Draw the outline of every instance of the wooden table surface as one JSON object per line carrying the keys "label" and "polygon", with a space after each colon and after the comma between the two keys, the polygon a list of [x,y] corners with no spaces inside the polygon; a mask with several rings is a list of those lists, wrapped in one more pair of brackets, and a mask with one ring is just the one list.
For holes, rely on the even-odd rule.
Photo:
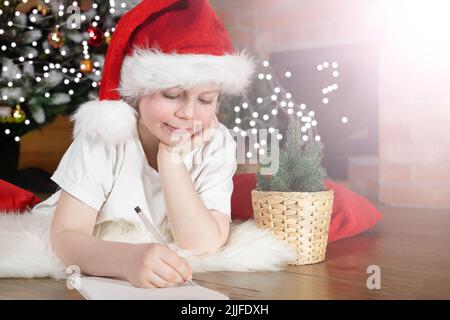
{"label": "wooden table surface", "polygon": [[[194,280],[199,284],[226,294],[232,299],[242,300],[261,299],[443,299],[450,299],[450,226],[450,211],[382,207],[378,206],[384,214],[384,219],[372,230],[361,235],[332,243],[328,246],[326,260],[322,263],[305,266],[289,266],[279,272],[213,272],[194,275]],[[76,291],[67,289],[64,281],[58,281],[50,279],[0,279],[0,299],[83,299]],[[366,283],[368,276],[367,267],[371,265],[378,265],[381,271],[381,289],[368,289]]]}

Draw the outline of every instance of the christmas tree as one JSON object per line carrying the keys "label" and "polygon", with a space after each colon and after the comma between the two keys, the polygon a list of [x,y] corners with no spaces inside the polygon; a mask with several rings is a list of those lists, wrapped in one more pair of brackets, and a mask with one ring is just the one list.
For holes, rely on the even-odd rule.
{"label": "christmas tree", "polygon": [[[274,172],[270,170],[260,170],[269,167],[260,162],[257,174],[257,190],[262,191],[301,192],[315,192],[324,190],[323,180],[327,176],[326,171],[321,165],[324,146],[317,131],[317,123],[314,110],[308,110],[305,103],[297,102],[291,93],[284,89],[276,74],[280,75],[287,80],[292,77],[293,72],[272,66],[270,62],[266,60],[260,63],[256,73],[257,75],[246,95],[238,97],[226,97],[222,102],[220,120],[230,129],[244,137],[255,135],[257,142],[253,145],[249,145],[250,151],[246,153],[247,158],[253,158],[255,148],[260,156],[264,155],[268,159],[278,159],[279,163]],[[318,73],[329,68],[333,73],[333,77],[338,77],[337,62],[330,63],[324,62],[316,66]],[[269,133],[269,139],[278,139],[282,148],[271,149],[272,143],[259,137],[261,129],[267,129]],[[322,89],[323,99],[323,104],[328,104],[329,99],[326,95],[338,89],[338,85],[334,84]]]}
{"label": "christmas tree", "polygon": [[35,0],[7,1],[0,1],[0,142],[8,143],[12,140],[19,142],[22,135],[52,121],[57,115],[68,114],[83,102],[96,96],[100,82],[104,56],[118,20],[124,12],[132,8],[139,1],[99,1],[85,0],[79,1]]}
{"label": "christmas tree", "polygon": [[326,176],[326,171],[321,165],[323,153],[323,144],[319,141],[314,141],[303,143],[301,139],[301,131],[302,123],[297,119],[291,119],[289,123],[286,142],[278,155],[272,155],[279,157],[279,169],[271,175],[265,175],[257,174],[257,189],[260,191],[300,192],[315,192],[324,190],[323,180]]}

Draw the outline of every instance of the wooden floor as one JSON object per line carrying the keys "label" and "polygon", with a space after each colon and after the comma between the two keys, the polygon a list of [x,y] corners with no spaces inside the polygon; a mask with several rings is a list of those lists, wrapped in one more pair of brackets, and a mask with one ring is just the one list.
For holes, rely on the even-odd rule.
{"label": "wooden floor", "polygon": [[[290,266],[279,272],[257,272],[251,273],[229,272],[221,272],[198,274],[193,278],[199,284],[221,292],[233,299],[249,300],[254,299],[450,299],[450,212],[446,211],[379,207],[384,214],[384,219],[372,230],[362,235],[330,244],[327,249],[326,261],[315,265],[303,266]],[[83,299],[76,291],[67,289],[64,281],[57,281],[49,279],[0,279],[0,299]],[[381,270],[381,289],[368,289],[366,283],[368,276],[367,267],[371,265],[378,265]]]}

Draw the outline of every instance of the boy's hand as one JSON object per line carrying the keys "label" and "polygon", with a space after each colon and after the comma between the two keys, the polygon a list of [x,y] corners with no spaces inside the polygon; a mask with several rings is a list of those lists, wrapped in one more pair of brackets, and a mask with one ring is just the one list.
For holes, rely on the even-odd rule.
{"label": "boy's hand", "polygon": [[136,287],[149,288],[160,287],[158,288],[171,287],[184,283],[188,280],[192,279],[192,271],[188,261],[184,258],[178,255],[171,249],[167,246],[155,243],[148,244],[131,244],[129,254],[125,262],[123,269],[124,278]]}

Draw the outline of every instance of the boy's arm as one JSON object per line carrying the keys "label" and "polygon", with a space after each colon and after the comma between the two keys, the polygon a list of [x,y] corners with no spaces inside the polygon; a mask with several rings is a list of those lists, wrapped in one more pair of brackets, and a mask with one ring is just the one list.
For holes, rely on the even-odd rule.
{"label": "boy's arm", "polygon": [[75,265],[79,266],[81,270],[84,274],[122,278],[121,267],[129,244],[125,243],[106,241],[96,238],[92,234],[98,212],[63,190],[61,190],[61,194],[58,201],[51,227],[50,236],[53,249],[66,266]]}
{"label": "boy's arm", "polygon": [[160,176],[161,187],[164,194],[166,209],[166,213],[171,226],[174,239],[180,248],[191,250],[199,254],[213,252],[220,248],[226,242],[229,232],[229,223],[228,218],[225,214],[206,208],[196,189],[184,162],[180,161],[173,161],[173,156],[167,149],[160,147],[158,153],[158,168]]}

